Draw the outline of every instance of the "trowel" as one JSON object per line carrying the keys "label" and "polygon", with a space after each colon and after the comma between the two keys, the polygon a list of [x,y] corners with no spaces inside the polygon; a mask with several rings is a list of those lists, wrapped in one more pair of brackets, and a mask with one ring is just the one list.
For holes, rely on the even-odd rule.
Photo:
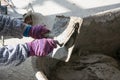
{"label": "trowel", "polygon": [[75,45],[75,43],[77,36],[80,32],[80,28],[82,23],[82,19],[78,17],[70,17],[60,16],[56,16],[54,26],[53,24],[53,28],[49,34],[47,34],[48,37],[52,37],[53,39],[57,41],[57,48],[54,49],[53,52],[51,52],[48,56],[53,58],[67,62],[68,62],[71,56],[73,49]]}
{"label": "trowel", "polygon": [[[81,25],[82,23],[82,19],[77,17],[70,17],[60,16],[56,16],[54,26],[53,24],[53,28],[50,33],[45,36],[48,37],[53,38],[56,42],[57,40],[57,48],[54,49],[53,52],[50,53],[49,52],[48,57],[54,58],[65,62],[68,62],[70,58],[74,48],[76,39],[77,39],[77,36],[80,32]],[[35,76],[37,76],[35,77],[39,80],[48,80],[46,76],[45,76],[43,72],[39,71],[38,71]]]}

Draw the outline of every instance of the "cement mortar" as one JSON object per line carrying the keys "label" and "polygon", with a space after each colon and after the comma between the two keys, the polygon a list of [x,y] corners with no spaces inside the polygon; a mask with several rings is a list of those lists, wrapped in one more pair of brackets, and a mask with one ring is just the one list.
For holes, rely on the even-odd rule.
{"label": "cement mortar", "polygon": [[51,73],[49,77],[49,80],[119,80],[120,76],[120,73],[117,62],[112,58],[111,57],[99,54],[97,55],[98,54],[95,54],[91,55],[83,55],[82,57],[82,55],[78,57],[78,56],[73,55],[72,58],[72,60],[71,61],[67,63],[61,62],[57,63],[56,69],[55,67],[52,71],[51,69]]}
{"label": "cement mortar", "polygon": [[98,14],[93,16],[88,16],[90,17],[83,18],[83,23],[81,27],[80,33],[78,37],[76,45],[76,49],[80,49],[84,51],[91,51],[104,53],[111,56],[115,56],[116,50],[118,50],[120,46],[120,36],[119,38],[120,32],[120,11],[118,10],[114,11],[111,11],[103,13]]}
{"label": "cement mortar", "polygon": [[118,54],[115,54],[118,52],[120,45],[120,36],[119,38],[120,32],[120,11],[118,10],[114,10],[116,11],[112,11],[98,14],[84,18],[83,17],[83,22],[80,30],[80,34],[78,36],[76,40],[75,47],[73,53],[69,62],[65,62],[54,59],[52,59],[48,57],[42,58],[38,58],[34,60],[35,62],[33,63],[34,67],[35,70],[36,68],[36,71],[40,71],[44,72],[44,73],[48,79],[49,80],[119,80],[120,78],[120,70]]}

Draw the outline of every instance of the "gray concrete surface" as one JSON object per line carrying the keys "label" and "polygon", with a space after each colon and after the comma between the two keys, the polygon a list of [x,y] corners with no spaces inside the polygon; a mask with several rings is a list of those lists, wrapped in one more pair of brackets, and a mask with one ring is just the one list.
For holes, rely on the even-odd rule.
{"label": "gray concrete surface", "polygon": [[0,80],[36,80],[35,76],[35,72],[32,67],[31,60],[31,58],[28,58],[27,60],[20,65],[18,66],[11,66],[11,65],[6,67],[2,66],[1,68],[0,66]]}

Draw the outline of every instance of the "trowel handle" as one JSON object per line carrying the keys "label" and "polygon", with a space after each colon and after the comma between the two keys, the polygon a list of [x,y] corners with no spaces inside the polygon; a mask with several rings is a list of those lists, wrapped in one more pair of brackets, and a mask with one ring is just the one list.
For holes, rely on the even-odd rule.
{"label": "trowel handle", "polygon": [[45,34],[45,37],[49,38],[53,38],[57,44],[61,47],[64,45],[59,43],[59,42],[54,35],[55,34],[50,33],[46,33],[48,34]]}
{"label": "trowel handle", "polygon": [[38,71],[35,75],[37,79],[38,80],[48,80],[44,73],[40,71]]}

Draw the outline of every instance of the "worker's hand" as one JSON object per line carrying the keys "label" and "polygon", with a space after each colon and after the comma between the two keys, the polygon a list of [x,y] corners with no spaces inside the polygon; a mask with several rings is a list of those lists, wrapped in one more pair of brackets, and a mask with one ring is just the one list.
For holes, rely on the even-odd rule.
{"label": "worker's hand", "polygon": [[56,43],[57,42],[52,39],[48,39],[44,38],[42,39],[37,39],[31,42],[27,43],[30,53],[30,56],[45,56],[49,54],[49,53],[53,51],[53,49],[57,47]]}
{"label": "worker's hand", "polygon": [[30,30],[29,35],[30,36],[33,38],[38,39],[45,38],[45,34],[46,34],[51,31],[49,30],[44,26],[42,25],[34,25],[36,26],[32,26]]}

